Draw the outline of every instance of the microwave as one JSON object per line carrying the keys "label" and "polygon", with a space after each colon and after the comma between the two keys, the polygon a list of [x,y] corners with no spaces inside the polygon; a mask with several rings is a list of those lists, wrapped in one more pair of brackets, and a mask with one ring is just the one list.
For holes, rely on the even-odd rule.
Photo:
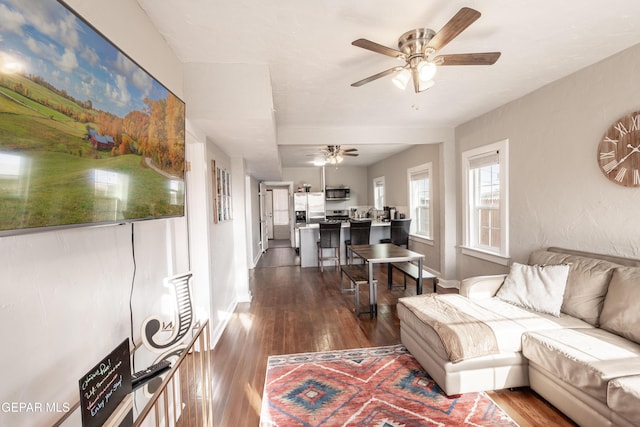
{"label": "microwave", "polygon": [[343,186],[327,186],[325,189],[325,196],[326,200],[350,200],[350,188]]}

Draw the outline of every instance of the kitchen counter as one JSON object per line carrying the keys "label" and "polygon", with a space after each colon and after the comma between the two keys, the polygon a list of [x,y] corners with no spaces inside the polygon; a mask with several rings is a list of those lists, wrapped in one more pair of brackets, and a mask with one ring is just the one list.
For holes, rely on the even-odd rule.
{"label": "kitchen counter", "polygon": [[[313,228],[318,229],[320,224],[316,223],[312,223],[310,224],[296,224],[296,228],[297,227],[301,229],[306,228]],[[385,221],[372,221],[372,227],[389,226],[391,222]],[[343,223],[342,221],[342,228],[348,228],[350,227],[350,223],[348,221],[344,221]]]}
{"label": "kitchen counter", "polygon": [[[316,243],[319,239],[319,224],[308,224],[296,225],[300,234],[300,255],[301,267],[317,267],[317,247]],[[372,221],[372,225],[370,237],[370,243],[379,243],[381,239],[390,238],[390,222]],[[340,255],[342,264],[346,264],[346,252],[344,244],[345,240],[349,239],[350,235],[350,226],[349,222],[342,222],[340,242],[341,240]]]}

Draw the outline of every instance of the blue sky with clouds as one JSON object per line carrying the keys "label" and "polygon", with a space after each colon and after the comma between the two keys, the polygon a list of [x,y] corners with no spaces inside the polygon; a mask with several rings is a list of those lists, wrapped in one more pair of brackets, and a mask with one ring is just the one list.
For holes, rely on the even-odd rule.
{"label": "blue sky with clouds", "polygon": [[132,110],[142,110],[144,106],[143,99],[147,97],[154,100],[167,98],[168,91],[119,50],[56,0],[0,0],[0,67],[11,62],[21,64],[25,73],[40,76],[57,88],[62,89],[75,98],[83,101],[91,100],[94,107],[123,117]]}

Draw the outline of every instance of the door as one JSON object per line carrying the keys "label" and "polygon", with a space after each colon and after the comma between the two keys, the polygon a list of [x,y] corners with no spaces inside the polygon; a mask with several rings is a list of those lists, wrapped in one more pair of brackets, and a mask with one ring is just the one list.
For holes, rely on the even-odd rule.
{"label": "door", "polygon": [[268,248],[267,225],[266,203],[267,193],[267,189],[265,183],[260,183],[259,186],[260,189],[259,194],[260,218],[260,244],[262,252],[266,252]]}
{"label": "door", "polygon": [[273,233],[273,238],[279,240],[290,239],[290,210],[289,193],[288,188],[273,188],[272,191],[273,208],[272,213]]}
{"label": "door", "polygon": [[266,206],[265,207],[266,217],[267,235],[267,239],[274,239],[274,233],[273,210],[273,190],[267,190],[267,195],[265,199]]}

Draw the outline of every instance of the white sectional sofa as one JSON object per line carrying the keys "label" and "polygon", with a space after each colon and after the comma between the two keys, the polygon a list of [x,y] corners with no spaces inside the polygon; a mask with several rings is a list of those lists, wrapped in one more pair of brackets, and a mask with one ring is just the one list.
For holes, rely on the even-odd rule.
{"label": "white sectional sofa", "polygon": [[485,390],[529,386],[581,426],[640,426],[640,261],[555,248],[532,252],[527,266],[514,263],[508,275],[478,277],[462,280],[460,294],[435,295],[431,294],[402,298],[397,302],[402,342],[448,395]]}

